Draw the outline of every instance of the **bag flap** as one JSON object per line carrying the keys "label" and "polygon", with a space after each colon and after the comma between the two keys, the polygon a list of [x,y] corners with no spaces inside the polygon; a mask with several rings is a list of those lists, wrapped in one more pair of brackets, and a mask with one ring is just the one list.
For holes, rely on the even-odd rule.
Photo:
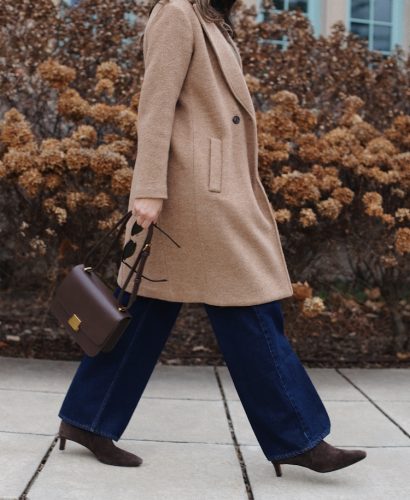
{"label": "bag flap", "polygon": [[54,299],[58,304],[60,311],[64,311],[65,318],[64,319],[70,327],[78,327],[78,331],[73,330],[74,334],[81,332],[87,336],[94,344],[99,345],[103,344],[112,333],[117,329],[120,322],[132,317],[128,311],[122,312],[118,310],[118,301],[111,291],[95,273],[84,271],[84,264],[79,264],[72,269],[59,286],[56,292]]}

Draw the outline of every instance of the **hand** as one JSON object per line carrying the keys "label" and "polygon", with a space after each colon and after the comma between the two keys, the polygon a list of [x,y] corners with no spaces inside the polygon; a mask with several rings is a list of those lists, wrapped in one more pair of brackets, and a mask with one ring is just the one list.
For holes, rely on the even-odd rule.
{"label": "hand", "polygon": [[132,212],[136,219],[137,224],[143,227],[144,229],[148,227],[152,222],[156,223],[162,209],[163,202],[163,198],[136,198],[133,205]]}

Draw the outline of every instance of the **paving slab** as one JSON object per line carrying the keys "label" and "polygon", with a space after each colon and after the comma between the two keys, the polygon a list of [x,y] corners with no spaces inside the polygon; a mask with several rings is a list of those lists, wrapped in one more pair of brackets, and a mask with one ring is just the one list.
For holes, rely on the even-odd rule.
{"label": "paving slab", "polygon": [[410,461],[410,447],[398,448],[373,448],[367,449],[367,457],[359,462],[345,468],[327,473],[320,473],[298,466],[287,464],[282,465],[282,476],[277,478],[272,464],[260,452],[259,448],[255,446],[242,446],[241,448],[255,500],[269,500],[276,498],[283,500],[290,499],[316,500],[320,499],[331,500],[384,500],[388,498],[403,500],[410,497],[410,483],[408,479],[408,465]]}
{"label": "paving slab", "polygon": [[221,400],[222,398],[215,374],[213,366],[174,366],[157,364],[143,394],[144,397],[187,399]]}
{"label": "paving slab", "polygon": [[[364,446],[410,446],[410,439],[391,421],[369,402],[365,401],[323,401],[329,414],[331,422],[331,432],[325,439],[334,446],[349,446],[353,447]],[[256,445],[257,441],[241,403],[237,401],[229,401],[228,405],[231,415],[236,436],[240,444]]]}
{"label": "paving slab", "polygon": [[79,362],[71,361],[59,361],[36,359],[0,357],[0,389],[30,390],[50,392],[65,392]]}
{"label": "paving slab", "polygon": [[18,499],[32,477],[52,442],[54,438],[25,434],[0,432],[0,500]]}
{"label": "paving slab", "polygon": [[49,435],[53,435],[57,433],[60,420],[58,416],[58,410],[62,402],[64,395],[59,393],[50,393],[31,391],[7,390],[0,390],[0,431],[16,432],[23,433]]}
{"label": "paving slab", "polygon": [[139,402],[130,422],[122,435],[122,439],[138,439],[191,442],[222,443],[232,444],[232,440],[222,401],[212,401],[173,399],[160,399],[142,398]]}
{"label": "paving slab", "polygon": [[377,401],[377,405],[391,418],[400,426],[410,435],[410,402],[392,401]]}
{"label": "paving slab", "polygon": [[[11,389],[29,391],[37,391],[65,393],[71,381],[80,362],[76,361],[57,361],[37,359],[14,358],[0,357],[0,389]],[[218,386],[213,367],[209,366],[171,366],[158,363],[143,393],[143,397],[191,399],[200,399],[221,400],[221,394]]]}
{"label": "paving slab", "polygon": [[[322,400],[344,400],[348,401],[367,400],[365,396],[334,369],[328,368],[305,368]],[[238,400],[239,398],[228,369],[227,367],[218,367],[217,370],[220,375],[226,398],[229,400]]]}
{"label": "paving slab", "polygon": [[352,368],[345,368],[339,370],[362,390],[366,393],[367,396],[376,401],[410,401],[410,370],[405,368],[373,368],[368,369]]}
{"label": "paving slab", "polygon": [[219,445],[186,443],[144,442],[134,441],[120,442],[123,448],[142,457],[144,461],[139,467],[116,467],[100,463],[88,450],[76,443],[67,441],[65,451],[55,447],[41,473],[33,485],[28,496],[30,500],[43,500],[51,498],[62,500],[110,500],[114,498],[122,500],[161,500],[165,499],[174,500],[243,500],[248,499],[234,447],[230,445]]}

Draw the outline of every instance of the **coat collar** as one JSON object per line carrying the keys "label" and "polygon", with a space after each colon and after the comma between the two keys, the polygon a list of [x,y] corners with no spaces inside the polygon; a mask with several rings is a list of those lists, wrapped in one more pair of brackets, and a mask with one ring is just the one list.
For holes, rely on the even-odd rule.
{"label": "coat collar", "polygon": [[[242,65],[239,61],[241,60],[239,51],[234,42],[226,39],[214,22],[205,21],[200,12],[197,5],[194,0],[189,0],[215,53],[225,79],[231,91],[236,98],[253,119],[255,119],[255,111],[253,105],[252,99],[243,74]],[[236,54],[235,55],[229,45],[230,42]]]}

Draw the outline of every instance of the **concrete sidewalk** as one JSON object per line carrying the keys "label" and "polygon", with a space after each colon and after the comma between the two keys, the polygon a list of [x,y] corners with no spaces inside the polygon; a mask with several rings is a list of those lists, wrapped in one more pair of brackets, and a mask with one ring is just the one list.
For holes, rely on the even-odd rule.
{"label": "concrete sidewalk", "polygon": [[157,366],[131,421],[118,445],[141,456],[145,462],[138,468],[114,467],[100,463],[88,449],[68,440],[65,451],[59,450],[56,438],[59,421],[57,412],[78,362],[1,358],[0,364],[0,499],[61,500],[113,500],[164,500],[216,499],[221,500],[262,499],[361,499],[410,498],[410,369],[307,369],[330,414],[333,429],[326,440],[335,446],[366,449],[369,456],[362,461],[347,468],[323,474],[293,465],[282,465],[283,477],[276,477],[272,464],[266,460],[253,434],[226,367]]}

